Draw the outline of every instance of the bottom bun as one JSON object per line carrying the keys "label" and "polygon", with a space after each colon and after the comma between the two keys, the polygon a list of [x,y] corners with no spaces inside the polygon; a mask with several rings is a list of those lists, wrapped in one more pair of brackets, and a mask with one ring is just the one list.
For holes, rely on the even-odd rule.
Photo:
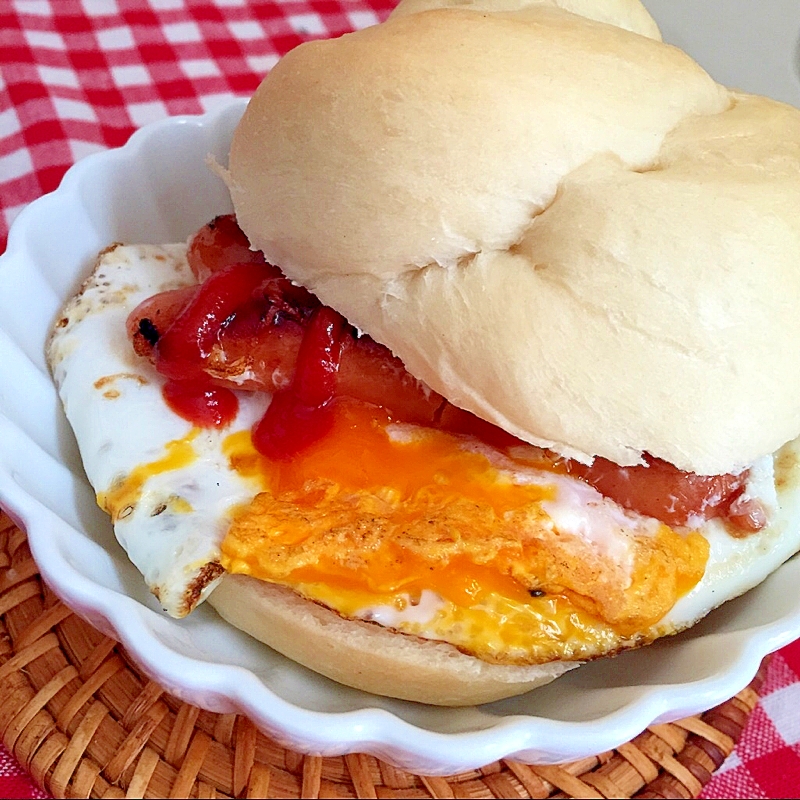
{"label": "bottom bun", "polygon": [[549,682],[576,667],[577,663],[557,662],[533,666],[511,666],[492,664],[462,653],[453,646],[391,631],[375,623],[344,619],[332,610],[304,598],[288,588],[245,576],[228,574],[207,600],[225,620],[293,660],[340,683],[375,694],[441,706],[465,706],[489,702],[517,695]]}

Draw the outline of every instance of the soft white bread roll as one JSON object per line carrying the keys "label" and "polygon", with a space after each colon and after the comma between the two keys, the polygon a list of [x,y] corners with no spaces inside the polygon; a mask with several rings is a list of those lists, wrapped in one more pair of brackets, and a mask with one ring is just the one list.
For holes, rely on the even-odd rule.
{"label": "soft white bread roll", "polygon": [[661,41],[661,34],[654,20],[638,0],[461,0],[457,2],[450,0],[402,0],[389,16],[393,18],[438,8],[456,7],[475,11],[495,13],[500,12],[514,12],[522,16],[532,11],[534,16],[541,6],[560,8],[595,21],[603,22],[656,39]]}
{"label": "soft white bread roll", "polygon": [[489,663],[462,653],[448,644],[396,633],[375,623],[345,619],[326,607],[305,599],[290,589],[246,576],[227,574],[208,600],[226,620],[295,661],[340,683],[376,694],[437,705],[458,706],[479,704],[517,695],[553,680],[579,664],[560,662],[529,666],[509,666]]}
{"label": "soft white bread roll", "polygon": [[259,88],[233,138],[229,180],[237,216],[254,247],[399,356],[411,372],[452,401],[526,440],[586,461],[599,454],[621,464],[638,463],[644,451],[692,472],[711,474],[737,470],[798,435],[800,424],[800,111],[773,102],[728,92],[682,52],[659,42],[638,2],[506,2],[449,8],[414,0],[386,23],[339,39],[301,45],[279,63]]}

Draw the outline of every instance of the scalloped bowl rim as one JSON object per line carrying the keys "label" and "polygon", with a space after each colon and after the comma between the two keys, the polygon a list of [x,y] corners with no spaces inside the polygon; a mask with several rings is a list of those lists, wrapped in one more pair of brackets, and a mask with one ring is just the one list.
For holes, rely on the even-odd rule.
{"label": "scalloped bowl rim", "polygon": [[[568,721],[515,712],[513,701],[506,701],[495,723],[480,729],[447,733],[407,721],[394,712],[392,701],[379,708],[365,694],[363,707],[345,711],[328,711],[299,707],[280,696],[250,670],[227,663],[214,663],[176,651],[154,632],[153,609],[87,577],[65,557],[65,548],[88,542],[88,533],[64,518],[70,515],[60,507],[53,509],[27,491],[18,479],[54,468],[48,453],[5,413],[23,388],[14,386],[6,398],[0,390],[0,503],[27,531],[32,550],[44,578],[64,602],[105,633],[117,638],[149,676],[184,700],[215,711],[244,713],[280,742],[300,751],[330,755],[367,751],[402,768],[426,774],[454,774],[507,757],[538,764],[572,760],[616,747],[634,737],[650,724],[700,712],[730,698],[751,681],[763,657],[800,636],[800,600],[788,615],[733,634],[736,645],[725,668],[698,680],[683,683],[634,687],[636,696],[630,702],[595,719]],[[149,151],[165,135],[181,137],[181,131],[212,138],[245,107],[240,99],[201,116],[167,118],[138,130],[124,147],[91,155],[70,168],[59,188],[23,209],[12,227],[7,250],[0,260],[0,290],[16,269],[26,277],[38,270],[40,256],[31,251],[31,235],[52,236],[53,213],[66,204],[79,202],[83,191],[101,176],[145,162]],[[0,332],[9,342],[10,358],[22,358],[23,348],[3,326],[3,301],[0,295]],[[49,326],[52,317],[37,322]],[[446,725],[447,710],[439,710]],[[181,623],[166,619],[167,626]],[[29,368],[19,361],[22,373]],[[669,646],[680,647],[678,639]]]}

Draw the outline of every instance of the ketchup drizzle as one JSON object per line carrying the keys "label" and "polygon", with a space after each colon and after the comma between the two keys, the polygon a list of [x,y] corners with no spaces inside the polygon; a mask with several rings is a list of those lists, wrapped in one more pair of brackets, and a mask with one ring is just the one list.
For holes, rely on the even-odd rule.
{"label": "ketchup drizzle", "polygon": [[206,380],[168,380],[162,388],[162,395],[169,408],[183,418],[200,427],[222,427],[231,423],[237,415],[239,406],[237,397],[230,389],[212,385]]}
{"label": "ketchup drizzle", "polygon": [[274,268],[262,264],[243,263],[230,265],[211,274],[197,290],[179,314],[154,344],[155,364],[158,371],[169,379],[162,389],[162,394],[167,404],[176,414],[200,427],[221,427],[231,423],[238,413],[238,399],[230,389],[214,385],[205,371],[204,366],[226,325],[238,309],[254,297],[265,282],[274,277]]}
{"label": "ketchup drizzle", "polygon": [[179,380],[192,379],[202,379],[204,373],[203,362],[211,353],[225,324],[239,308],[254,296],[265,281],[272,277],[274,269],[266,265],[249,263],[233,264],[210,275],[183,310],[158,340],[155,346],[155,362],[157,370],[168,378]]}
{"label": "ketchup drizzle", "polygon": [[345,324],[344,318],[330,307],[321,306],[314,311],[302,340],[292,381],[287,388],[275,392],[265,414],[253,430],[253,444],[259,452],[274,460],[288,460],[294,455],[320,439],[330,430],[333,424],[333,411]]}

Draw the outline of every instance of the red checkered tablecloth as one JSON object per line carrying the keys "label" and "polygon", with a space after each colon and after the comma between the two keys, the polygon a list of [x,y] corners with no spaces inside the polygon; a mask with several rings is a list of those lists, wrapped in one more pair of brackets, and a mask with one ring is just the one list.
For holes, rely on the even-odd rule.
{"label": "red checkered tablecloth", "polygon": [[[167,115],[203,112],[234,95],[249,96],[278,57],[305,39],[331,36],[379,22],[389,13],[393,0],[317,0],[272,2],[261,0],[0,0],[0,250],[4,250],[9,226],[21,208],[40,195],[55,189],[69,165],[94,151],[123,144],[136,128]],[[772,661],[763,696],[737,749],[707,787],[704,797],[770,798],[795,797],[800,789],[800,642],[781,651]],[[0,797],[44,797],[0,744]]]}

